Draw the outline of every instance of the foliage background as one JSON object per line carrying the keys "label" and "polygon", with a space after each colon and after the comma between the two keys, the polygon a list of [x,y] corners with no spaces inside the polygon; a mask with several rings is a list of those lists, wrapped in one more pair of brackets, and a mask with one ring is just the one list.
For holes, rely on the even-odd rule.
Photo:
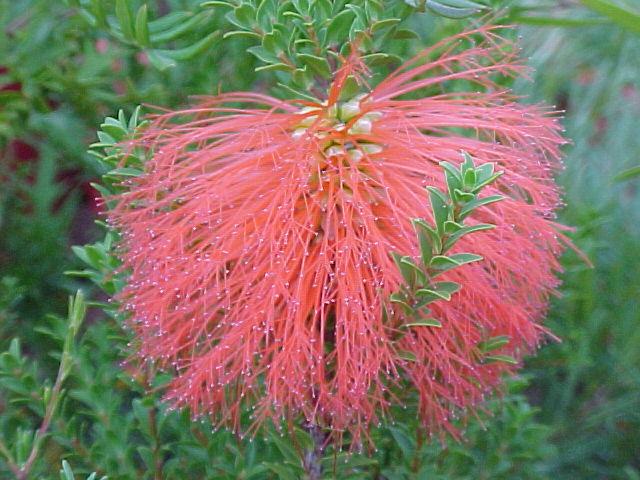
{"label": "foliage background", "polygon": [[[246,35],[222,40],[231,27],[220,11],[191,0],[159,0],[148,4],[148,19],[176,17],[183,30],[156,28],[149,39],[124,33],[116,20],[120,2],[100,1],[0,0],[0,352],[0,478],[13,478],[7,457],[20,465],[28,459],[56,375],[68,329],[67,297],[80,287],[95,302],[69,351],[73,359],[59,408],[38,451],[29,478],[74,478],[85,478],[91,471],[113,479],[254,478],[305,478],[302,456],[311,441],[302,430],[293,440],[270,429],[252,441],[235,439],[229,432],[212,432],[210,425],[190,422],[185,412],[167,412],[154,389],[166,379],[131,378],[124,365],[127,339],[115,315],[97,305],[108,298],[88,281],[64,273],[91,267],[91,279],[107,290],[118,287],[106,276],[112,267],[103,230],[95,224],[98,192],[89,185],[105,171],[86,151],[104,117],[123,109],[128,117],[140,103],[168,106],[185,105],[189,95],[243,89],[270,91],[278,78],[273,72],[253,72],[263,63],[245,51],[256,42]],[[575,227],[574,240],[593,262],[592,269],[572,251],[564,255],[564,284],[549,313],[548,325],[563,342],[546,344],[517,379],[511,380],[505,397],[489,401],[482,422],[469,418],[465,443],[443,445],[415,436],[415,416],[410,409],[398,413],[398,421],[374,431],[378,450],[367,456],[327,451],[322,461],[326,478],[381,479],[514,479],[575,478],[640,479],[640,218],[639,179],[622,173],[640,164],[640,55],[640,6],[635,1],[591,0],[557,2],[497,1],[490,4],[494,17],[517,24],[525,56],[535,71],[532,82],[516,81],[516,92],[566,109],[565,126],[573,144],[567,147],[566,169],[559,179],[566,193],[562,221]],[[387,50],[403,56],[478,21],[477,16],[454,21],[427,12],[411,15],[404,25],[419,37],[395,42]],[[89,248],[72,250],[71,246],[95,243]],[[144,4],[130,1],[134,14]]]}

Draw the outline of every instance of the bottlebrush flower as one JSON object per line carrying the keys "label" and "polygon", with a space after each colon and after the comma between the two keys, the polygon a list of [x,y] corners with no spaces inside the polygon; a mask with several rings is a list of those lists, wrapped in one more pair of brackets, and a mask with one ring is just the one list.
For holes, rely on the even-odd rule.
{"label": "bottlebrush flower", "polygon": [[[522,105],[493,81],[495,76],[519,74],[515,46],[499,36],[494,27],[486,27],[444,40],[411,60],[371,89],[364,86],[364,67],[354,56],[341,67],[324,102],[284,101],[254,93],[231,93],[202,99],[194,108],[158,115],[131,145],[153,152],[143,175],[130,181],[128,192],[117,195],[109,220],[123,232],[122,250],[123,268],[131,272],[129,283],[120,296],[135,334],[140,357],[178,373],[166,392],[169,401],[239,428],[240,414],[249,405],[255,422],[301,415],[307,422],[350,434],[354,444],[365,441],[368,428],[402,398],[401,390],[408,381],[419,392],[419,413],[429,430],[456,432],[450,421],[458,413],[477,404],[511,367],[507,362],[484,363],[479,356],[479,344],[507,335],[509,343],[497,342],[495,353],[520,359],[537,345],[545,331],[540,322],[555,286],[563,238],[553,220],[560,195],[551,175],[559,167],[560,125],[551,111],[538,106]],[[425,186],[445,187],[439,161],[460,165],[465,150],[479,163],[495,163],[505,173],[485,191],[509,197],[505,201],[479,208],[470,221],[492,224],[496,228],[464,236],[455,248],[484,256],[484,260],[445,273],[442,278],[462,285],[450,302],[433,303],[432,313],[443,326],[400,329],[409,320],[397,309],[382,313],[403,280],[389,252],[419,254],[412,218],[432,219]],[[347,77],[358,78],[365,93],[344,102]]]}

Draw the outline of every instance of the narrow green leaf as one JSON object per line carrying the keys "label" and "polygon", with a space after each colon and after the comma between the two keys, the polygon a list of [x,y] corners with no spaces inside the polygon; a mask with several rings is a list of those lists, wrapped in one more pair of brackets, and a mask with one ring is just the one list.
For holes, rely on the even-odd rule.
{"label": "narrow green leaf", "polygon": [[455,199],[456,203],[464,203],[473,201],[476,197],[476,195],[459,189],[455,189],[453,193],[453,198]]}
{"label": "narrow green leaf", "polygon": [[406,302],[406,298],[401,294],[397,292],[392,294],[391,294],[389,298],[392,303],[396,303],[402,306],[408,314],[413,314],[414,310],[413,307]]}
{"label": "narrow green leaf", "polygon": [[135,36],[137,41],[139,45],[146,47],[150,46],[150,39],[148,23],[148,12],[147,5],[143,4],[138,10],[136,15],[135,26]]}
{"label": "narrow green leaf", "polygon": [[239,24],[239,26],[250,29],[253,23],[256,18],[256,11],[254,7],[249,3],[243,3],[236,7],[233,12]]}
{"label": "narrow green leaf", "polygon": [[421,258],[424,265],[428,266],[430,262],[433,255],[433,244],[431,241],[430,236],[420,229],[417,233],[420,248],[421,252]]}
{"label": "narrow green leaf", "polygon": [[377,21],[372,24],[371,29],[372,32],[376,32],[383,29],[391,27],[401,22],[401,19],[397,18],[387,18],[389,19],[385,19]]}
{"label": "narrow green leaf", "polygon": [[517,360],[511,356],[507,355],[501,355],[495,354],[497,355],[487,355],[483,357],[483,363],[488,363],[486,364],[497,362],[501,362],[515,365],[519,364]]}
{"label": "narrow green leaf", "polygon": [[144,172],[138,169],[129,167],[120,167],[122,168],[117,168],[110,171],[105,175],[112,176],[121,176],[136,177],[142,175]]}
{"label": "narrow green leaf", "polygon": [[347,40],[350,28],[355,16],[353,11],[345,9],[343,10],[331,20],[327,30],[327,42],[336,42],[341,44]]}
{"label": "narrow green leaf", "polygon": [[258,33],[251,31],[233,30],[235,31],[230,31],[225,33],[223,36],[224,40],[232,37],[244,37],[254,39],[261,39],[261,37]]}
{"label": "narrow green leaf", "polygon": [[393,34],[393,39],[404,40],[415,40],[420,38],[418,34],[414,31],[409,29],[397,29]]}
{"label": "narrow green leaf", "polygon": [[446,196],[441,191],[434,187],[427,187],[431,203],[431,206],[437,230],[441,236],[444,232],[444,224],[448,219],[450,211]]}
{"label": "narrow green leaf", "polygon": [[413,264],[411,257],[403,256],[395,252],[391,252],[391,255],[403,278],[407,284],[411,286],[415,283],[414,278],[415,280],[414,274],[416,268],[418,267]]}
{"label": "narrow green leaf", "polygon": [[449,257],[451,260],[455,261],[458,265],[462,265],[483,260],[483,257],[479,255],[468,253],[457,253],[459,254],[454,254]]}
{"label": "narrow green leaf", "polygon": [[631,168],[630,168],[618,174],[614,177],[614,180],[618,181],[622,181],[630,179],[636,177],[640,176],[640,166],[636,166]]}
{"label": "narrow green leaf", "polygon": [[175,11],[167,14],[157,19],[148,22],[149,30],[151,34],[157,33],[174,28],[185,23],[188,19],[193,17],[193,13],[186,11]]}
{"label": "narrow green leaf", "polygon": [[413,353],[405,351],[398,351],[398,354],[397,354],[399,358],[405,360],[415,362],[417,359]]}
{"label": "narrow green leaf", "polygon": [[438,255],[433,257],[430,263],[430,267],[437,270],[447,270],[455,267],[461,265],[456,260],[450,257],[442,255]]}
{"label": "narrow green leaf", "polygon": [[154,67],[160,71],[175,67],[177,64],[175,60],[174,60],[161,50],[147,50],[147,56],[149,60]]}
{"label": "narrow green leaf", "polygon": [[494,171],[495,165],[494,163],[485,163],[475,168],[476,178],[477,176],[477,182],[483,182],[487,180],[492,176]]}
{"label": "narrow green leaf", "polygon": [[459,216],[462,220],[474,210],[482,206],[485,206],[502,200],[507,197],[500,195],[487,196],[489,197],[478,198],[466,204],[461,210]]}
{"label": "narrow green leaf", "polygon": [[497,172],[488,178],[481,181],[478,181],[472,191],[473,193],[477,193],[483,188],[488,185],[492,183],[504,173],[502,172]]}
{"label": "narrow green leaf", "polygon": [[436,282],[432,287],[435,291],[441,294],[445,293],[450,296],[457,292],[461,289],[461,285],[455,282],[446,281],[444,282]]}
{"label": "narrow green leaf", "polygon": [[294,97],[292,98],[298,98],[307,100],[316,103],[320,103],[321,101],[305,92],[301,91],[290,86],[279,82],[278,81],[277,85],[280,89],[284,90],[289,95]]}
{"label": "narrow green leaf", "polygon": [[[433,246],[433,253],[440,253],[442,246],[441,238],[437,231],[427,224],[424,220],[420,219],[414,219],[412,222],[417,230],[425,233],[430,239]],[[427,263],[424,264],[427,265]]]}
{"label": "narrow green leaf", "polygon": [[637,34],[640,34],[640,12],[617,5],[608,0],[581,0],[582,4],[596,12],[607,17],[621,27],[629,30]]}
{"label": "narrow green leaf", "polygon": [[475,9],[479,10],[488,8],[486,6],[480,3],[469,0],[437,0],[441,3],[450,7],[461,8],[468,8]]}
{"label": "narrow green leaf", "polygon": [[447,291],[440,292],[436,290],[428,289],[419,289],[416,291],[416,295],[430,299],[436,297],[440,299],[448,301],[451,299],[451,295]]}
{"label": "narrow green leaf", "polygon": [[[400,260],[400,263],[413,273],[417,279],[420,283],[424,283],[426,281],[426,277],[423,271],[416,265],[411,257],[407,256],[403,256]],[[413,280],[414,276],[410,279],[412,280],[411,284],[416,283]]]}
{"label": "narrow green leaf", "polygon": [[134,40],[134,30],[133,23],[132,14],[129,8],[129,4],[128,0],[116,0],[115,11],[117,18],[123,34],[126,39],[130,40]]}
{"label": "narrow green leaf", "polygon": [[508,344],[510,339],[505,335],[493,337],[479,343],[478,342],[478,347],[481,352],[485,353],[496,350]]}
{"label": "narrow green leaf", "polygon": [[311,69],[324,78],[329,78],[331,74],[330,67],[328,61],[324,58],[309,54],[301,53],[296,56],[303,64],[308,65]]}
{"label": "narrow green leaf", "polygon": [[445,241],[444,248],[445,252],[452,248],[455,243],[461,238],[465,235],[476,232],[480,231],[489,230],[495,228],[495,226],[490,224],[476,224],[478,225],[465,226],[458,230],[454,233]]}
{"label": "narrow green leaf", "polygon": [[154,33],[151,29],[152,22],[150,22],[150,28],[151,32],[150,37],[152,42],[156,44],[169,42],[175,40],[192,31],[205,19],[209,16],[207,12],[199,12],[201,13],[188,17],[186,17],[184,21],[177,24],[169,28]]}
{"label": "narrow green leaf", "polygon": [[422,319],[410,322],[403,325],[403,327],[429,327],[442,328],[442,323],[437,320],[433,318],[422,318]]}
{"label": "narrow green leaf", "polygon": [[444,229],[446,234],[452,234],[457,232],[463,228],[463,225],[453,221],[446,221],[444,225]]}
{"label": "narrow green leaf", "polygon": [[274,64],[270,64],[257,67],[255,69],[256,72],[269,71],[289,71],[293,68],[291,66],[283,63],[272,63]]}
{"label": "narrow green leaf", "polygon": [[369,54],[363,56],[362,59],[368,66],[381,66],[394,63],[398,64],[401,63],[401,58],[396,55],[392,54],[378,52]]}
{"label": "narrow green leaf", "polygon": [[200,7],[207,8],[221,7],[224,8],[231,8],[235,7],[231,3],[223,1],[215,0],[211,0],[200,3]]}
{"label": "narrow green leaf", "polygon": [[62,470],[60,471],[61,477],[65,480],[75,480],[75,477],[73,472],[69,464],[66,460],[62,460]]}
{"label": "narrow green leaf", "polygon": [[175,50],[167,50],[163,51],[164,54],[175,60],[183,61],[192,59],[199,55],[203,54],[206,50],[213,46],[219,39],[221,35],[221,31],[215,31],[206,36],[191,46]]}

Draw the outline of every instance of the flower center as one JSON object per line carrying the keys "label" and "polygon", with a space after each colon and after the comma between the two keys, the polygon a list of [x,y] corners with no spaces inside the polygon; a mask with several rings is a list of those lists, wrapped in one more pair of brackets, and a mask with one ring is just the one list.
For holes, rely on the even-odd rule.
{"label": "flower center", "polygon": [[295,140],[310,136],[321,141],[321,150],[326,158],[347,156],[354,162],[360,161],[364,156],[382,152],[382,146],[366,138],[372,131],[375,122],[382,117],[382,113],[377,111],[367,111],[363,94],[351,100],[334,104],[330,106],[321,105],[303,108],[298,114],[304,118],[293,128],[292,136]]}

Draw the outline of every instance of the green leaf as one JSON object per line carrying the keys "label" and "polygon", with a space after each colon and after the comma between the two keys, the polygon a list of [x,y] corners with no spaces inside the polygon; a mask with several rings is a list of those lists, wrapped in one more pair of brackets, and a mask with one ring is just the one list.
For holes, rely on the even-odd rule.
{"label": "green leaf", "polygon": [[385,19],[374,22],[371,26],[371,30],[372,32],[376,32],[383,29],[391,27],[401,22],[401,19],[397,18],[387,18],[389,19]]}
{"label": "green leaf", "polygon": [[202,13],[190,16],[186,16],[184,21],[163,30],[155,32],[152,30],[153,22],[148,23],[151,31],[150,38],[155,43],[163,43],[175,40],[188,33],[194,30],[196,26],[208,16],[208,12],[200,12]]}
{"label": "green leaf", "polygon": [[476,177],[478,182],[483,182],[492,177],[494,171],[495,165],[494,163],[485,163],[475,168]]}
{"label": "green leaf", "polygon": [[461,265],[457,261],[450,257],[442,255],[438,255],[433,257],[430,263],[430,267],[437,270],[448,270],[455,267]]}
{"label": "green leaf", "polygon": [[307,100],[316,103],[320,103],[320,100],[312,96],[307,93],[292,87],[283,83],[278,82],[277,84],[279,88],[285,91],[289,95],[294,97],[292,98],[299,98]]}
{"label": "green leaf", "polygon": [[438,282],[429,288],[421,289],[416,291],[416,295],[429,299],[435,297],[448,301],[451,299],[452,294],[456,292],[460,289],[460,285],[455,282]]}
{"label": "green leaf", "polygon": [[450,197],[454,199],[454,193],[456,189],[463,189],[462,177],[458,169],[454,166],[448,162],[443,161],[438,164],[444,169],[448,192]]}
{"label": "green leaf", "polygon": [[399,359],[415,362],[417,359],[413,353],[406,351],[398,351],[397,355]]}
{"label": "green leaf", "polygon": [[237,20],[241,27],[251,28],[256,18],[256,10],[251,4],[247,3],[243,3],[235,8],[233,12]]}
{"label": "green leaf", "polygon": [[441,3],[448,6],[458,8],[468,8],[480,10],[488,8],[486,6],[480,3],[469,0],[437,0]]}
{"label": "green leaf", "polygon": [[138,10],[136,15],[135,26],[135,36],[137,41],[139,45],[146,47],[150,45],[150,39],[148,21],[148,12],[147,5],[143,4]]}
{"label": "green leaf", "polygon": [[640,176],[640,166],[636,166],[631,168],[630,168],[616,175],[614,178],[615,181],[622,181],[626,180]]}
{"label": "green leaf", "polygon": [[392,303],[396,303],[400,305],[405,309],[405,313],[409,314],[413,314],[414,310],[412,306],[408,304],[405,297],[400,293],[396,292],[396,293],[391,294],[389,298]]}
{"label": "green leaf", "polygon": [[319,75],[324,78],[329,78],[331,75],[330,67],[328,61],[324,58],[309,54],[301,53],[297,54],[297,58],[304,64],[308,66]]}
{"label": "green leaf", "polygon": [[444,225],[444,229],[446,234],[453,234],[457,232],[463,228],[463,225],[460,224],[456,222],[448,220],[449,221],[446,221]]}
{"label": "green leaf", "polygon": [[473,193],[477,193],[483,188],[488,185],[492,183],[504,173],[502,172],[497,172],[486,179],[482,181],[477,182],[475,186],[472,191]]}
{"label": "green leaf", "polygon": [[200,4],[200,7],[205,8],[212,8],[216,7],[229,8],[234,8],[233,4],[230,3],[225,1],[214,0],[210,0],[204,2]]}
{"label": "green leaf", "polygon": [[397,29],[393,34],[393,39],[402,40],[415,40],[420,38],[418,34],[414,31],[409,29]]}
{"label": "green leaf", "polygon": [[458,265],[462,265],[483,260],[483,257],[479,255],[468,253],[459,253],[450,255],[450,259],[454,260]]}
{"label": "green leaf", "polygon": [[369,54],[363,56],[362,59],[367,65],[372,67],[386,65],[391,63],[395,63],[397,64],[401,63],[401,59],[397,55],[385,53],[378,52]]}
{"label": "green leaf", "polygon": [[175,67],[177,64],[177,62],[166,54],[164,51],[158,50],[149,50],[146,52],[149,60],[154,67],[160,71]]}
{"label": "green leaf", "polygon": [[459,216],[462,220],[474,210],[482,206],[485,206],[505,199],[506,197],[502,195],[487,196],[489,197],[478,198],[466,204],[461,210]]}
{"label": "green leaf", "polygon": [[403,278],[407,284],[412,285],[414,282],[414,267],[417,268],[415,265],[411,265],[411,257],[401,255],[395,252],[391,252],[390,255],[391,255]]}
{"label": "green leaf", "polygon": [[431,203],[431,206],[437,230],[440,235],[444,234],[444,223],[448,219],[450,211],[446,196],[441,191],[434,187],[427,187]]}
{"label": "green leaf", "polygon": [[142,175],[144,172],[138,169],[129,167],[120,167],[122,168],[117,168],[110,171],[105,175],[114,177],[115,176],[119,176],[136,177]]}
{"label": "green leaf", "polygon": [[351,25],[355,16],[353,11],[347,9],[343,10],[331,20],[327,29],[327,42],[335,42],[341,44],[347,40]]}
{"label": "green leaf", "polygon": [[407,256],[403,256],[400,260],[400,264],[408,270],[412,272],[411,282],[407,282],[411,285],[416,282],[414,280],[416,277],[419,282],[423,283],[426,281],[426,277],[423,271],[416,265],[411,257]]}
{"label": "green leaf", "polygon": [[492,337],[484,341],[478,343],[478,347],[480,351],[484,353],[496,350],[503,347],[509,343],[509,337],[505,335],[500,336]]}
{"label": "green leaf", "polygon": [[455,7],[443,4],[434,0],[426,0],[426,5],[429,9],[438,14],[444,17],[454,19],[462,19],[480,12],[480,9],[476,8],[463,8]]}
{"label": "green leaf", "polygon": [[129,8],[129,4],[128,0],[116,0],[115,11],[117,18],[123,34],[126,39],[130,40],[134,40],[134,29],[133,25],[132,14]]}
{"label": "green leaf", "polygon": [[449,297],[460,290],[461,285],[455,282],[448,281],[444,282],[437,282],[431,287],[440,294],[445,294],[449,295]]}
{"label": "green leaf", "polygon": [[177,11],[166,14],[160,18],[148,22],[149,30],[151,34],[155,34],[161,32],[172,29],[183,24],[193,17],[193,13],[186,11]]}
{"label": "green leaf", "polygon": [[[405,458],[412,458],[416,449],[415,444],[415,440],[402,429],[398,427],[388,427],[388,429],[391,433],[394,439],[400,448]],[[415,355],[412,360],[415,361]]]}
{"label": "green leaf", "polygon": [[75,477],[71,468],[69,464],[66,460],[62,460],[62,470],[60,471],[61,477],[64,480],[75,480]]}
{"label": "green leaf", "polygon": [[459,189],[455,189],[453,193],[454,193],[453,198],[455,199],[456,203],[464,203],[473,201],[476,197],[476,195]]}
{"label": "green leaf", "polygon": [[270,52],[261,45],[257,45],[259,46],[254,46],[247,49],[247,51],[263,62],[269,64],[276,63],[280,63],[280,62],[276,55]]}
{"label": "green leaf", "polygon": [[442,323],[437,320],[433,318],[422,318],[422,319],[406,323],[402,326],[407,328],[412,327],[429,327],[442,328]]}
{"label": "green leaf", "polygon": [[180,49],[163,51],[164,54],[175,60],[183,61],[191,59],[203,53],[219,40],[221,33],[220,31],[215,31],[206,36],[191,46]]}
{"label": "green leaf", "polygon": [[476,174],[475,170],[476,169],[470,168],[465,171],[464,175],[463,182],[465,188],[471,188],[475,186],[476,184]]}
{"label": "green leaf", "polygon": [[421,229],[417,233],[420,248],[421,252],[421,258],[425,266],[428,266],[430,262],[433,255],[433,244],[431,238],[431,236]]}
{"label": "green leaf", "polygon": [[292,70],[292,66],[282,63],[272,63],[274,64],[270,64],[257,67],[255,69],[256,72],[269,71],[288,71]]}
{"label": "green leaf", "polygon": [[486,364],[492,363],[499,362],[511,364],[515,365],[519,364],[517,360],[511,356],[507,355],[501,355],[495,354],[497,355],[487,355],[483,357],[483,363],[488,363]]}
{"label": "green leaf", "polygon": [[621,27],[629,30],[637,34],[640,34],[640,12],[635,11],[630,8],[624,8],[615,4],[608,0],[580,0],[585,6],[598,13],[607,17]]}
{"label": "green leaf", "polygon": [[223,36],[224,40],[232,37],[244,37],[254,39],[261,39],[261,36],[257,33],[252,31],[234,30],[235,31],[230,31],[225,33]]}
{"label": "green leaf", "polygon": [[465,235],[476,232],[480,231],[489,230],[495,228],[495,226],[490,224],[476,224],[478,225],[465,226],[450,235],[450,237],[445,241],[444,248],[445,252],[451,248],[461,238]]}

